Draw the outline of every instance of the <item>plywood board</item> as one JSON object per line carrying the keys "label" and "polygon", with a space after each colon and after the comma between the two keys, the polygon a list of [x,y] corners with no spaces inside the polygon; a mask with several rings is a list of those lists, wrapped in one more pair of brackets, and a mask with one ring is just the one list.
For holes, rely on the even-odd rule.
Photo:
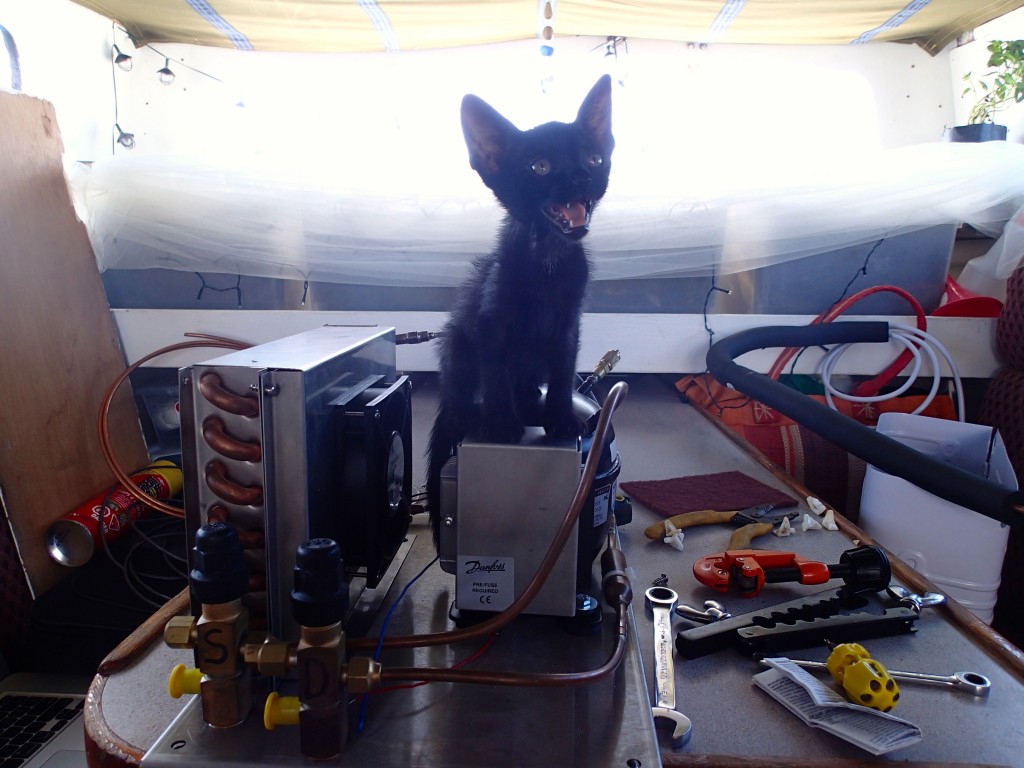
{"label": "plywood board", "polygon": [[[99,406],[110,382],[125,369],[122,351],[84,225],[75,216],[63,174],[62,145],[53,105],[26,95],[0,92],[0,485],[15,539],[34,592],[39,595],[67,573],[46,554],[44,539],[48,524],[114,481],[99,449],[96,424]],[[126,386],[115,401],[110,422],[115,451],[125,466],[134,469],[148,460],[131,392]]]}

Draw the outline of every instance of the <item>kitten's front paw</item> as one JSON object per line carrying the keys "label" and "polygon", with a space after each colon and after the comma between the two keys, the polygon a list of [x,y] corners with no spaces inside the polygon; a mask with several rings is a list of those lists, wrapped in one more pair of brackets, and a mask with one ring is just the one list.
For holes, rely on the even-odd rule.
{"label": "kitten's front paw", "polygon": [[499,417],[492,417],[485,420],[481,427],[482,436],[487,440],[500,443],[513,444],[518,443],[526,432],[523,423],[513,415],[507,415]]}
{"label": "kitten's front paw", "polygon": [[545,414],[544,423],[543,424],[546,434],[552,437],[563,439],[576,438],[582,436],[584,429],[584,425],[582,421],[576,417],[572,411],[568,411],[556,414]]}

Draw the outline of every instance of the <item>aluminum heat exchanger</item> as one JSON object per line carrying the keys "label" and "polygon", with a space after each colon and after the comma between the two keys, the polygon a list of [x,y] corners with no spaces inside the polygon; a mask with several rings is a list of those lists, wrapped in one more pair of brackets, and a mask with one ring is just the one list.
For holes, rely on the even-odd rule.
{"label": "aluminum heat exchanger", "polygon": [[190,553],[196,531],[207,522],[226,519],[240,530],[250,568],[249,591],[244,600],[254,628],[263,628],[279,637],[295,637],[298,630],[288,608],[296,548],[307,539],[323,537],[336,540],[341,547],[350,588],[350,605],[363,589],[377,585],[403,540],[410,520],[411,474],[411,385],[407,377],[396,376],[395,329],[340,326],[327,326],[233,353],[179,370],[186,523]]}

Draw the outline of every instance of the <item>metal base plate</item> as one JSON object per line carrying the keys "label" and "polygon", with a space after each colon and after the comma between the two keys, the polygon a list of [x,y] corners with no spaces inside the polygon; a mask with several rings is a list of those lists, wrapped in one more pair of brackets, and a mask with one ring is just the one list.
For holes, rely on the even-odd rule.
{"label": "metal base plate", "polygon": [[[361,700],[349,702],[350,736],[345,751],[333,763],[349,766],[429,766],[463,768],[470,766],[575,765],[619,767],[626,765],[661,766],[660,757],[632,614],[631,637],[626,657],[614,674],[594,684],[559,688],[527,688],[460,684],[435,684],[371,694],[360,732]],[[198,700],[187,705],[146,754],[141,764],[147,768],[208,768],[309,765],[301,754],[297,727],[280,727],[268,732],[262,727],[262,696],[256,696],[253,712],[239,728],[217,730],[203,724]],[[609,613],[599,632],[584,637],[567,634],[556,617],[522,615],[496,637],[488,649],[468,668],[561,671],[585,670],[602,664],[612,646],[613,617]],[[389,634],[435,631],[449,627],[447,613],[455,591],[454,578],[433,565],[394,611]],[[380,662],[387,666],[449,667],[479,651],[482,642],[383,652]],[[419,536],[398,581],[406,582],[434,557],[429,536]]]}

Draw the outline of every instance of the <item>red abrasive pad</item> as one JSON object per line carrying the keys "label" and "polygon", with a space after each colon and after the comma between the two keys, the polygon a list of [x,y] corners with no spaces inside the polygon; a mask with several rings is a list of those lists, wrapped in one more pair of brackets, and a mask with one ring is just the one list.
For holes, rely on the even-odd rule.
{"label": "red abrasive pad", "polygon": [[739,471],[730,471],[722,473],[699,475],[660,480],[622,482],[619,487],[626,494],[649,509],[665,517],[706,509],[723,511],[740,510],[759,505],[770,503],[782,508],[796,506],[798,502],[787,494],[750,477]]}

